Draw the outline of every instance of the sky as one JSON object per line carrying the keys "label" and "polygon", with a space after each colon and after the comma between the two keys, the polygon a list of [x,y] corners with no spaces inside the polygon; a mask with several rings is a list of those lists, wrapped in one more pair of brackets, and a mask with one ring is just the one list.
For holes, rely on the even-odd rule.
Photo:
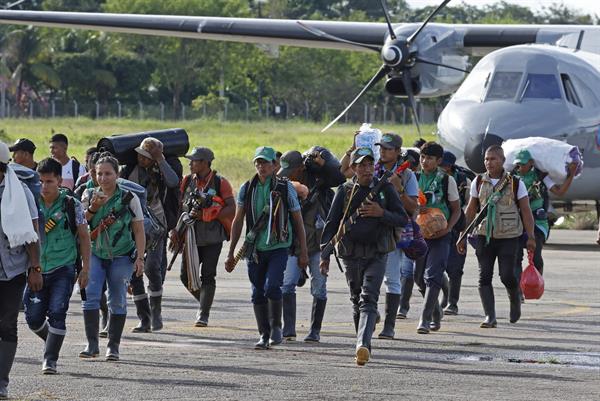
{"label": "sky", "polygon": [[[570,7],[593,15],[596,14],[600,16],[600,0],[569,0],[562,2]],[[539,10],[544,6],[549,6],[555,3],[561,3],[560,0],[506,0],[510,3],[513,3],[528,7],[534,10]],[[432,5],[437,5],[442,2],[439,0],[406,0],[411,7],[416,8]],[[454,0],[449,4],[464,2],[471,5],[477,5],[477,6],[496,3],[498,1],[490,0]]]}

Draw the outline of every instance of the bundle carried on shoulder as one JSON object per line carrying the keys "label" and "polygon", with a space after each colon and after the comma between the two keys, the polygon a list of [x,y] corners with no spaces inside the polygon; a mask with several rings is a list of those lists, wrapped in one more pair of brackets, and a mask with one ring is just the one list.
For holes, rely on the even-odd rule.
{"label": "bundle carried on shoulder", "polygon": [[559,184],[563,183],[567,177],[569,163],[577,163],[576,176],[580,175],[583,169],[583,160],[582,155],[578,147],[561,141],[542,137],[528,137],[530,138],[512,139],[506,141],[502,144],[505,154],[505,159],[504,168],[508,171],[513,171],[516,156],[521,150],[526,149],[534,160],[534,164],[537,169],[548,173],[549,177],[555,182]]}
{"label": "bundle carried on shoulder", "polygon": [[418,224],[425,239],[430,239],[434,237],[436,233],[447,228],[448,224],[445,216],[441,210],[437,208],[424,208],[418,215],[416,220]]}

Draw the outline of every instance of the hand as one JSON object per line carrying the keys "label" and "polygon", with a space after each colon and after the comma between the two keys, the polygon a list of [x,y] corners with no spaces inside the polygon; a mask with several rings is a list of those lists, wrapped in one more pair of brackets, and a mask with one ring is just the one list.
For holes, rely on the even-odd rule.
{"label": "hand", "polygon": [[79,272],[78,279],[78,284],[81,289],[85,289],[87,286],[89,279],[88,270],[86,267]]}
{"label": "hand", "polygon": [[304,251],[301,251],[299,256],[298,259],[298,267],[304,270],[308,266],[309,262],[309,259],[308,254],[306,250],[302,250]]}
{"label": "hand", "polygon": [[193,219],[200,220],[202,219],[202,212],[201,210],[193,209],[189,212],[189,216],[193,218]]}
{"label": "hand", "polygon": [[138,257],[135,262],[134,267],[136,277],[140,277],[143,275],[144,269],[144,262],[143,258],[140,258]]}
{"label": "hand", "polygon": [[532,235],[533,236],[529,236],[526,243],[526,247],[528,251],[529,252],[533,253],[535,251],[536,247],[535,237]]}
{"label": "hand", "polygon": [[359,136],[360,132],[361,131],[356,131],[353,138],[353,143],[350,149],[350,151],[354,151],[356,148],[356,138],[358,134]]}
{"label": "hand", "polygon": [[234,256],[231,254],[229,254],[225,262],[225,270],[230,273],[235,269],[235,265]]}
{"label": "hand", "polygon": [[440,230],[435,233],[434,234],[431,238],[431,239],[435,239],[444,237],[446,235],[450,232],[447,227],[444,229]]}
{"label": "hand", "polygon": [[389,181],[395,188],[399,194],[405,193],[404,192],[404,188],[401,177],[396,174],[393,174]]}
{"label": "hand", "polygon": [[384,209],[376,202],[370,201],[366,201],[358,210],[361,217],[382,217],[384,214]]}
{"label": "hand", "polygon": [[571,177],[575,175],[577,168],[577,164],[574,162],[573,162],[569,164],[568,169],[568,177]]}
{"label": "hand", "polygon": [[28,276],[28,283],[30,290],[35,292],[40,291],[43,287],[43,277],[41,273],[33,270],[30,270]]}
{"label": "hand", "polygon": [[320,152],[316,151],[312,153],[313,160],[318,166],[322,167],[325,165],[325,161],[322,157]]}
{"label": "hand", "polygon": [[160,162],[164,160],[165,158],[163,154],[163,148],[162,144],[160,145],[156,144],[150,148],[148,151],[152,157],[152,159],[156,161],[156,162]]}
{"label": "hand", "polygon": [[90,205],[93,210],[96,211],[101,207],[106,204],[108,200],[108,196],[103,193],[104,192],[99,192],[95,191],[91,199]]}
{"label": "hand", "polygon": [[464,255],[466,254],[466,239],[464,239],[461,241],[456,243],[457,250],[459,254]]}
{"label": "hand", "polygon": [[321,274],[326,277],[328,276],[330,261],[328,260],[321,260],[319,265]]}

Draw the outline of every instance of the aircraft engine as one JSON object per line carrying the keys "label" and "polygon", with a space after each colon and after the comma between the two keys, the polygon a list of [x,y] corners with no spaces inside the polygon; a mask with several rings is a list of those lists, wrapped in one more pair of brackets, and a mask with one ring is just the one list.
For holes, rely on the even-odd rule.
{"label": "aircraft engine", "polygon": [[[408,92],[404,84],[402,76],[392,76],[386,80],[385,87],[386,92],[393,96],[408,97]],[[419,79],[411,78],[410,83],[411,88],[414,95],[419,95],[421,91],[421,84]]]}

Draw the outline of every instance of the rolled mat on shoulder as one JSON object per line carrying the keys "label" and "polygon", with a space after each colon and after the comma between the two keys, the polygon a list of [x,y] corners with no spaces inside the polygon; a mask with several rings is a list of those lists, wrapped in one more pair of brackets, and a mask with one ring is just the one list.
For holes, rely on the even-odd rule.
{"label": "rolled mat on shoulder", "polygon": [[160,140],[163,144],[163,153],[166,158],[173,157],[181,157],[186,155],[189,149],[189,138],[187,132],[181,128],[174,128],[170,129],[127,134],[117,134],[100,139],[97,145],[98,151],[107,151],[112,153],[122,165],[137,163],[137,154],[135,150],[145,138],[150,137]]}

